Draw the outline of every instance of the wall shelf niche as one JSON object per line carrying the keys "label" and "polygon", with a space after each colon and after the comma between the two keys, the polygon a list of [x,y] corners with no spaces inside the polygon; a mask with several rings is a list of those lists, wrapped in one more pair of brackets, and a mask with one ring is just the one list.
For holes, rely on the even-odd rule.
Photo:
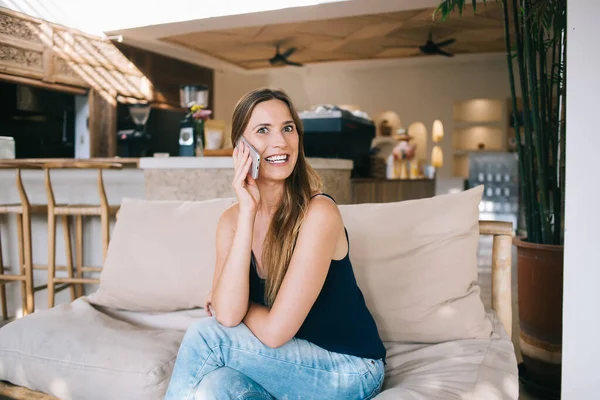
{"label": "wall shelf niche", "polygon": [[469,173],[469,153],[474,152],[495,152],[507,150],[507,141],[506,137],[508,114],[506,107],[506,101],[501,99],[476,98],[456,101],[453,108],[453,176],[467,178]]}

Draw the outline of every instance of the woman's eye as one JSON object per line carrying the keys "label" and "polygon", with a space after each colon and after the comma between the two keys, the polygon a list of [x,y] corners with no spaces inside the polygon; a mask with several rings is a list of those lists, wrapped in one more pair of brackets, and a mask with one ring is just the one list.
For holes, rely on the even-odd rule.
{"label": "woman's eye", "polygon": [[292,125],[287,125],[284,127],[284,131],[287,132],[293,132],[294,128]]}
{"label": "woman's eye", "polygon": [[260,133],[267,133],[267,129],[266,127],[262,127],[258,129],[257,132]]}

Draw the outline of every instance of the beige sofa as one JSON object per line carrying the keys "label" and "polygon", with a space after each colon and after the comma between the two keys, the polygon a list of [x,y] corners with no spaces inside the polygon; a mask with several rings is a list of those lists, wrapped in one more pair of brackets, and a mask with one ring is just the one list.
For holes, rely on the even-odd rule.
{"label": "beige sofa", "polygon": [[[358,281],[387,349],[387,363],[383,391],[376,399],[518,399],[517,363],[512,343],[503,326],[511,327],[510,248],[512,229],[504,223],[479,222],[478,205],[483,191],[480,187],[462,193],[397,203],[346,205],[339,206],[350,236],[350,255]],[[161,399],[167,387],[179,344],[188,325],[196,319],[207,317],[201,306],[212,282],[216,226],[220,213],[234,202],[232,198],[199,202],[124,200],[113,233],[98,291],[87,297],[24,317],[0,329],[0,380],[65,399]],[[485,312],[477,282],[477,247],[480,234],[494,234],[492,313]]]}

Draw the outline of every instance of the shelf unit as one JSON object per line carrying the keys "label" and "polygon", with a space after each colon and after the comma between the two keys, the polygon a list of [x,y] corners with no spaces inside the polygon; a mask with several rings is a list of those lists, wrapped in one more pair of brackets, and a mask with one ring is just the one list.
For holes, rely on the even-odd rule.
{"label": "shelf unit", "polygon": [[510,114],[506,100],[491,98],[478,98],[455,101],[453,109],[453,133],[452,138],[453,144],[453,176],[467,178],[469,173],[469,154],[473,152],[502,152],[508,150],[507,135],[508,121]]}

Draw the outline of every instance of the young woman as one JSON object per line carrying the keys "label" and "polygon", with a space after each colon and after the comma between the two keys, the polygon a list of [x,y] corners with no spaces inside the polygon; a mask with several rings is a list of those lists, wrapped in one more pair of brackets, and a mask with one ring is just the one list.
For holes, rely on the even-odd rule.
{"label": "young woman", "polygon": [[312,168],[307,164],[304,153],[302,124],[288,96],[283,91],[261,89],[248,92],[236,105],[232,122],[232,143],[236,144],[242,135],[261,155],[259,175],[255,180],[249,173],[252,161],[249,148],[242,143],[234,149],[234,188],[238,202],[222,214],[217,229],[217,254],[212,289],[205,308],[214,310],[215,316],[197,321],[190,326],[181,344],[166,399],[369,399],[381,392],[386,351],[354,276],[349,257],[349,241],[339,210],[333,199],[320,192],[321,182]]}

